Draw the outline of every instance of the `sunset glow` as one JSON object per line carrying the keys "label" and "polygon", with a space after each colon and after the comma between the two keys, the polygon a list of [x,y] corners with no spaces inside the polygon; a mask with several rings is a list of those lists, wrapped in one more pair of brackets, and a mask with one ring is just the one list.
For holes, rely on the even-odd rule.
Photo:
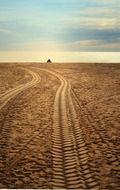
{"label": "sunset glow", "polygon": [[[37,1],[29,0],[10,0],[0,1],[0,61],[44,61],[50,56],[55,62],[66,61],[75,61],[79,62],[86,61],[95,61],[102,62],[100,61],[120,62],[120,21],[119,23],[120,18],[119,14],[120,4],[117,0],[103,0],[99,1],[93,0],[70,0],[72,1],[64,0],[35,0]],[[92,53],[92,57],[89,59],[89,53],[83,53],[86,52],[100,52],[98,57],[98,53]],[[111,53],[103,53],[101,52],[113,52]]]}

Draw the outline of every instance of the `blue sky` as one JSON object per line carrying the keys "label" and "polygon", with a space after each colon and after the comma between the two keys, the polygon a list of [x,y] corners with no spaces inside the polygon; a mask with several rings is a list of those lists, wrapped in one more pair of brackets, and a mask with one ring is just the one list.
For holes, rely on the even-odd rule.
{"label": "blue sky", "polygon": [[22,51],[57,52],[120,52],[120,16],[119,12],[120,8],[120,0],[56,0],[0,0],[0,51]]}

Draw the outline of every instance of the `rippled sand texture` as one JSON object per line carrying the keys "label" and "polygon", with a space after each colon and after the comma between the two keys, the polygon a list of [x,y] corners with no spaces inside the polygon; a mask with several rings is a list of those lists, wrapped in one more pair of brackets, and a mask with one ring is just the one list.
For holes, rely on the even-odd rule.
{"label": "rippled sand texture", "polygon": [[119,130],[120,124],[120,64],[53,64],[0,64],[0,188],[23,188],[76,189],[120,189],[120,167],[119,163],[120,159],[120,134]]}

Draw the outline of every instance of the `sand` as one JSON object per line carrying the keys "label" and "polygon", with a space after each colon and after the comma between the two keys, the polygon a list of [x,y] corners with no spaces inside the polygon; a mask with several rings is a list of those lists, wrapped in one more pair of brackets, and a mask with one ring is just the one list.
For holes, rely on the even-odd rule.
{"label": "sand", "polygon": [[120,64],[51,64],[0,64],[0,188],[43,188],[56,189],[60,188],[73,189],[120,189],[120,184],[119,180],[120,176],[120,168],[119,164],[120,158],[120,136],[119,132],[120,116]]}

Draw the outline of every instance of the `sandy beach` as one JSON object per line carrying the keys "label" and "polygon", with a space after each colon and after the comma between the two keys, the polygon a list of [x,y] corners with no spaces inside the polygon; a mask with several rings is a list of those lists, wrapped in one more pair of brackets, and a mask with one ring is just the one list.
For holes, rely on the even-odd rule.
{"label": "sandy beach", "polygon": [[69,63],[63,64],[47,63],[7,64],[0,64],[0,188],[45,189],[120,189],[120,164],[120,132],[119,128],[120,124],[120,64],[77,64]]}

